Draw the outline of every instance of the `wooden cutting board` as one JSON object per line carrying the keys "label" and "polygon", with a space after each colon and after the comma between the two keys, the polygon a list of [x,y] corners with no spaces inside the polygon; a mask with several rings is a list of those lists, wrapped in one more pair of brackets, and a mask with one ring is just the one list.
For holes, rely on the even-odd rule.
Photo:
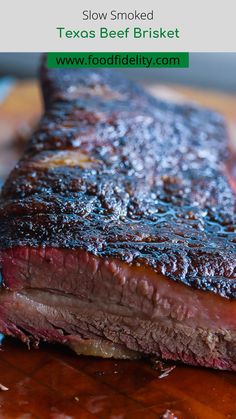
{"label": "wooden cutting board", "polygon": [[[211,419],[236,418],[236,374],[198,368],[179,366],[165,376],[146,361],[123,361],[107,360],[78,356],[66,348],[54,345],[41,345],[39,349],[28,350],[24,345],[11,339],[5,339],[0,352],[0,382],[3,386],[0,392],[0,418],[17,418],[24,419],[39,418],[66,419],[73,418],[90,419],[94,418],[111,419],[152,419],[156,418],[171,419]],[[41,116],[41,101],[38,87],[35,82],[26,82],[12,87],[0,104],[0,172],[3,179],[22,151],[26,139]],[[228,120],[233,139],[236,120],[236,97],[179,87],[158,86],[147,86],[155,94],[165,98],[183,101],[187,99],[220,110]]]}

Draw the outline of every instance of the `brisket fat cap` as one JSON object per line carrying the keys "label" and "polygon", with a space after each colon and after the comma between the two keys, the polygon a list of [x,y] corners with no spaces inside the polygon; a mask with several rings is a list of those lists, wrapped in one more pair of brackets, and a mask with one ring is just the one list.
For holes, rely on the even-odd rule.
{"label": "brisket fat cap", "polygon": [[178,105],[157,100],[115,72],[107,70],[67,70],[43,68],[41,76],[46,112],[23,157],[9,177],[2,191],[0,210],[0,248],[3,254],[5,250],[18,247],[83,249],[97,256],[118,258],[129,264],[148,267],[172,280],[203,290],[207,290],[224,297],[236,299],[235,196],[226,174],[227,149],[226,145],[227,137],[224,121],[220,115],[191,105]]}

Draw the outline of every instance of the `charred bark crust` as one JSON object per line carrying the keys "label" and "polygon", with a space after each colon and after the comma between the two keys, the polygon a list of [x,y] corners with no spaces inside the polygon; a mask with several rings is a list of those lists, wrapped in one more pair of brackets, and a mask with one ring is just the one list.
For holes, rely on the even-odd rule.
{"label": "charred bark crust", "polygon": [[71,70],[47,69],[43,67],[41,78],[46,110],[39,127],[33,136],[23,158],[11,174],[3,189],[0,204],[0,250],[20,246],[72,248],[80,248],[102,257],[117,257],[131,264],[150,266],[157,272],[196,288],[210,291],[229,298],[236,299],[235,197],[225,172],[225,164],[227,157],[227,134],[223,118],[216,113],[191,105],[178,105],[161,101],[150,96],[114,71],[102,70]]}

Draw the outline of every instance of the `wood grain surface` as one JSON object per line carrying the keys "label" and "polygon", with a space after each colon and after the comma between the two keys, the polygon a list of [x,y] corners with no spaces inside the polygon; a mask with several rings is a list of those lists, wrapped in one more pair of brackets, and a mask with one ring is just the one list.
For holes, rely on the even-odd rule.
{"label": "wood grain surface", "polygon": [[[124,361],[106,360],[88,357],[78,357],[68,349],[60,346],[42,344],[39,349],[28,350],[24,345],[12,339],[5,339],[0,352],[0,418],[15,418],[26,419],[37,418],[68,419],[73,418],[90,419],[94,418],[111,419],[152,419],[156,418],[169,419],[236,419],[236,374],[232,373],[181,366],[177,366],[168,375],[147,361]],[[41,115],[41,102],[38,86],[34,81],[15,85],[8,96],[0,104],[0,176],[5,177],[23,150],[24,144]],[[191,100],[220,111],[226,116],[231,134],[232,144],[236,144],[235,128],[236,120],[236,100],[233,96],[178,87],[158,86],[147,86],[154,94],[171,100],[182,101]]]}

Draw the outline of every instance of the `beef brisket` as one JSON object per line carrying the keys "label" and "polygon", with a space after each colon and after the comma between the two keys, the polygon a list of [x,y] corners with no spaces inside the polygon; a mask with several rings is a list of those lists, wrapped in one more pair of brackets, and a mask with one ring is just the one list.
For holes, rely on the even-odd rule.
{"label": "beef brisket", "polygon": [[235,197],[232,184],[227,175],[227,135],[223,118],[216,113],[191,105],[177,105],[157,100],[115,72],[104,70],[64,70],[43,68],[41,77],[45,104],[45,114],[22,159],[11,174],[3,188],[0,205],[0,269],[2,280],[0,295],[0,332],[21,338],[25,342],[44,340],[69,344],[79,353],[132,358],[141,355],[157,355],[165,359],[180,360],[189,364],[236,370],[236,266]]}

